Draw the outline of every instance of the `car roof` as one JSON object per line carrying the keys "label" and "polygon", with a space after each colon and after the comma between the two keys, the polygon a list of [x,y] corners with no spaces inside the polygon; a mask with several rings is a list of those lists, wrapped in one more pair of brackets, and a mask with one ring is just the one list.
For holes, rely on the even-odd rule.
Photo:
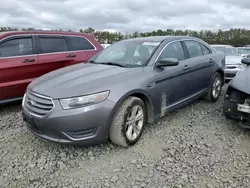
{"label": "car roof", "polygon": [[185,36],[151,36],[149,37],[141,37],[129,39],[124,39],[127,41],[133,40],[134,41],[138,41],[153,42],[151,41],[156,42],[161,42],[165,40],[171,41],[174,40],[192,39],[197,40],[201,40],[195,37]]}
{"label": "car roof", "polygon": [[49,34],[66,35],[83,36],[87,37],[88,36],[93,36],[91,37],[95,36],[92,34],[83,33],[79,32],[63,31],[8,31],[6,32],[0,32],[0,38],[2,38],[8,36],[16,35],[31,34]]}

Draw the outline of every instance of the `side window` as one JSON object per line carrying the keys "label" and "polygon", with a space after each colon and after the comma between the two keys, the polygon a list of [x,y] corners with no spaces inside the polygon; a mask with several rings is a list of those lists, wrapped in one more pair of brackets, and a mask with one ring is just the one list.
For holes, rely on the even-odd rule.
{"label": "side window", "polygon": [[159,59],[172,58],[176,58],[180,61],[185,59],[185,57],[184,53],[183,48],[180,42],[175,42],[168,44],[164,49],[161,54],[159,58]]}
{"label": "side window", "polygon": [[0,57],[9,57],[16,56],[31,55],[33,52],[32,44],[32,40],[30,36],[29,38],[22,38],[9,40],[0,44]]}
{"label": "side window", "polygon": [[197,56],[202,56],[203,54],[201,47],[199,43],[195,41],[185,41],[190,57],[190,58],[199,57]]}
{"label": "side window", "polygon": [[210,50],[205,46],[202,44],[200,44],[204,55],[210,54]]}
{"label": "side window", "polygon": [[96,48],[86,39],[82,37],[67,37],[71,45],[73,51],[84,50],[92,50]]}
{"label": "side window", "polygon": [[40,44],[41,48],[41,53],[48,53],[61,52],[68,51],[68,47],[66,41],[63,37],[39,37]]}

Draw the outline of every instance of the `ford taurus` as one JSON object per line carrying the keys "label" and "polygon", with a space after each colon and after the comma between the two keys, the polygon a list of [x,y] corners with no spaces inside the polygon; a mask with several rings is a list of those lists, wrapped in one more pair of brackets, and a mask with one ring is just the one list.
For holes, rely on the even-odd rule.
{"label": "ford taurus", "polygon": [[62,143],[67,143],[77,145],[86,145],[100,143],[110,140],[114,143],[125,147],[133,145],[140,139],[146,124],[151,123],[162,117],[168,112],[184,106],[202,97],[214,103],[219,97],[224,81],[224,68],[225,58],[223,53],[213,53],[210,46],[200,39],[186,36],[158,36],[124,40],[113,44],[96,55],[86,63],[74,65],[51,72],[36,79],[29,85],[23,100],[23,118],[27,123],[27,127],[36,135],[47,140]]}

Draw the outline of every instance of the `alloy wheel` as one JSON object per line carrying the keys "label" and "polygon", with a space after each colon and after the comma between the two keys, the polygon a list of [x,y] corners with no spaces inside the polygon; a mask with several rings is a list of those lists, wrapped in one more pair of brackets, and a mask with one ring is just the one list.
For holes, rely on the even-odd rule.
{"label": "alloy wheel", "polygon": [[218,98],[221,91],[222,83],[220,78],[218,77],[216,77],[213,83],[212,88],[212,94],[214,98]]}
{"label": "alloy wheel", "polygon": [[144,121],[144,112],[141,106],[139,105],[135,105],[130,111],[128,114],[126,122],[125,131],[127,139],[131,141],[135,140],[141,133]]}

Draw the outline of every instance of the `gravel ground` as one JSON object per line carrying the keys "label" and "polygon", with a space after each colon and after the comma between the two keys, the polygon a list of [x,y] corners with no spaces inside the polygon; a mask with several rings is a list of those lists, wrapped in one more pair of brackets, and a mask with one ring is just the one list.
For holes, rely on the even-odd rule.
{"label": "gravel ground", "polygon": [[186,188],[241,187],[250,187],[250,137],[249,131],[240,127],[237,121],[230,120],[225,118],[222,113],[223,97],[216,103],[208,103],[201,100],[180,110],[168,115],[157,125],[147,126],[139,143],[132,147],[127,149],[115,146],[110,143],[98,146],[87,147],[89,148],[66,146],[57,144],[41,140],[27,131],[21,117],[21,108],[20,104],[14,105],[10,105],[0,108],[0,187],[88,187],[98,188],[105,187],[140,187],[161,188],[165,187]]}

